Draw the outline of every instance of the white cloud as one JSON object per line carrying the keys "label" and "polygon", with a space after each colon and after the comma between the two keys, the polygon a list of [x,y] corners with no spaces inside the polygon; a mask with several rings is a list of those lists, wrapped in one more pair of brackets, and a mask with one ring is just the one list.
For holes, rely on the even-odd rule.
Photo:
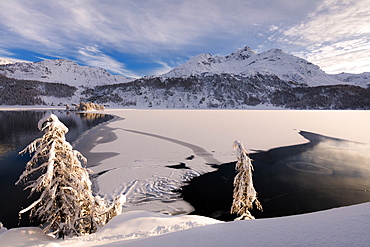
{"label": "white cloud", "polygon": [[310,52],[299,52],[294,54],[301,57],[302,57],[320,66],[325,72],[334,74],[344,72],[361,73],[370,71],[370,65],[369,61],[370,55],[370,37],[364,37],[362,38],[356,39],[334,43],[330,45],[315,45],[309,48]]}
{"label": "white cloud", "polygon": [[7,56],[1,58],[4,58],[2,59],[8,60],[13,63],[19,63],[17,62],[22,63],[27,63],[32,62],[27,60],[21,59],[19,59],[11,57],[5,57]]}
{"label": "white cloud", "polygon": [[368,0],[325,0],[312,12],[308,16],[304,21],[282,32],[283,35],[279,37],[278,42],[281,44],[285,43],[297,46],[301,51],[296,53],[314,63],[319,65],[323,70],[330,73],[349,72],[359,73],[360,72],[370,71],[369,62],[365,60],[370,54],[369,50],[370,44],[370,30],[369,26],[370,20],[370,6]]}
{"label": "white cloud", "polygon": [[129,70],[125,69],[125,64],[121,63],[109,56],[100,51],[97,47],[91,46],[85,46],[87,47],[83,47],[78,50],[78,54],[77,56],[79,60],[90,66],[95,67],[105,68],[109,68],[109,70],[118,74],[121,74],[127,77],[136,78],[141,77]]}
{"label": "white cloud", "polygon": [[161,65],[161,67],[154,70],[150,72],[150,75],[160,75],[168,72],[172,69],[174,68],[170,66],[165,62],[161,61],[156,61],[156,63]]}
{"label": "white cloud", "polygon": [[271,25],[269,29],[269,31],[275,31],[279,29],[279,27],[274,25]]}
{"label": "white cloud", "polygon": [[[359,39],[369,35],[370,12],[368,0],[247,0],[189,0],[185,1],[179,0],[129,0],[123,1],[119,0],[101,1],[97,0],[53,1],[35,0],[31,1],[13,0],[11,1],[0,1],[0,46],[5,52],[9,49],[24,49],[54,57],[67,57],[73,60],[80,60],[89,65],[100,66],[115,72],[136,77],[135,73],[126,69],[124,64],[101,52],[108,49],[116,52],[142,56],[147,54],[148,62],[155,63],[173,55],[180,56],[194,55],[199,52],[211,52],[213,46],[216,53],[231,52],[234,48],[246,45],[269,49],[272,44],[277,48],[283,48],[291,46],[300,47],[301,51],[309,47],[306,56],[311,52],[317,61],[321,61],[324,67],[328,64],[313,47],[328,46],[341,42]],[[96,52],[86,47],[100,47]],[[163,64],[162,71],[169,69]],[[76,50],[80,51],[76,57]],[[321,55],[325,54],[323,49]]]}
{"label": "white cloud", "polygon": [[[73,46],[78,47],[83,43],[93,45],[109,45],[123,52],[144,52],[168,49],[178,49],[183,46],[190,45],[198,45],[205,40],[224,38],[228,35],[233,36],[239,36],[254,30],[253,23],[265,24],[271,27],[275,27],[274,23],[288,20],[292,2],[284,0],[258,1],[231,0],[226,2],[221,0],[192,0],[182,1],[144,0],[139,2],[134,0],[122,1],[99,1],[95,0],[57,1],[45,1],[39,0],[29,1],[14,0],[0,2],[1,25],[9,31],[8,35],[22,37],[25,41],[15,40],[23,45],[27,42],[32,46],[42,45],[44,49],[49,48],[59,49]],[[302,8],[297,8],[295,12],[303,12]],[[306,1],[294,1],[307,5]]]}
{"label": "white cloud", "polygon": [[[50,15],[46,12],[44,12],[40,4],[40,9],[35,9],[34,6],[30,6],[32,2],[26,1],[1,1],[0,6],[0,14],[2,17],[0,23],[3,29],[7,29],[8,33],[1,38],[1,44],[7,44],[10,46],[14,46],[18,44],[22,46],[26,46],[30,47],[35,46],[29,41],[35,42],[44,46],[56,49],[63,47],[59,44],[52,41],[53,38],[57,32],[50,32],[52,28],[57,26],[53,17],[54,13]],[[35,0],[34,4],[37,4]]]}
{"label": "white cloud", "polygon": [[[112,71],[136,77],[134,73],[126,70],[124,65],[100,52],[89,51],[86,47],[99,47],[103,50],[114,50],[118,53],[125,53],[142,56],[145,54],[150,62],[163,61],[162,57],[171,57],[171,53],[182,56],[195,55],[188,50],[209,52],[212,45],[228,50],[236,46],[248,45],[244,37],[252,37],[258,26],[258,33],[264,34],[271,28],[277,27],[276,23],[289,21],[293,1],[285,0],[271,0],[267,1],[251,0],[247,1],[241,0],[189,0],[185,1],[155,0],[144,0],[140,1],[132,0],[123,1],[117,0],[104,1],[94,0],[79,0],[71,1],[67,0],[53,1],[35,0],[31,1],[14,0],[10,1],[0,1],[0,46],[4,49],[22,49],[53,57],[66,57],[73,60],[80,60],[87,64],[95,66],[101,66]],[[292,12],[306,12],[299,5],[307,5],[309,0],[298,1],[297,11]],[[161,71],[169,69],[165,65]],[[76,50],[81,51],[74,57]],[[262,26],[266,25],[265,31]]]}
{"label": "white cloud", "polygon": [[20,62],[29,62],[29,61],[21,59],[14,58],[15,55],[17,55],[13,53],[0,48],[1,59],[4,59],[9,61],[13,63]]}
{"label": "white cloud", "polygon": [[4,49],[0,48],[0,54],[2,54],[4,56],[10,56],[15,55],[15,54]]}

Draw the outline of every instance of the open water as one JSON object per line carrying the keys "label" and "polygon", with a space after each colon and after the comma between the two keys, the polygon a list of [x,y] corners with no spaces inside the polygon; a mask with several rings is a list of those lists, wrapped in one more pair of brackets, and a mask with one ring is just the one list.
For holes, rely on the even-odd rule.
{"label": "open water", "polygon": [[[251,210],[252,215],[259,218],[286,216],[312,212],[370,201],[370,144],[358,143],[324,136],[313,133],[300,131],[300,134],[310,141],[305,144],[276,148],[268,151],[258,151],[250,155],[254,169],[253,177],[254,185],[263,208],[262,212],[255,209]],[[233,220],[237,216],[229,214],[233,199],[233,182],[235,174],[235,163],[220,165],[219,170],[195,178],[180,191],[184,200],[189,202],[195,209],[194,214],[211,217],[221,220]]]}
{"label": "open water", "polygon": [[50,113],[57,115],[60,120],[70,129],[66,136],[66,140],[72,144],[83,132],[101,123],[111,119],[114,117],[104,114],[84,113],[80,113],[61,111],[0,111],[0,204],[0,220],[6,228],[21,226],[39,225],[37,221],[33,222],[29,222],[28,215],[23,215],[19,221],[18,212],[29,205],[36,199],[32,198],[28,198],[29,194],[29,190],[23,191],[24,185],[15,186],[15,183],[24,170],[26,164],[31,158],[30,154],[18,155],[27,145],[37,138],[41,137],[42,133],[37,128],[37,123],[45,114]]}

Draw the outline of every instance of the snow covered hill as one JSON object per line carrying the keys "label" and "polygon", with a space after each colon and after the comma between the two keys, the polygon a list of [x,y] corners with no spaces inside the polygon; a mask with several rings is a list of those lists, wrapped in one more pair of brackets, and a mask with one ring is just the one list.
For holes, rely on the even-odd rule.
{"label": "snow covered hill", "polygon": [[333,75],[335,78],[345,83],[349,83],[350,84],[355,85],[366,88],[370,83],[370,72],[363,72],[365,73],[357,74],[346,73],[342,73],[335,75]]}
{"label": "snow covered hill", "polygon": [[245,47],[234,52],[226,56],[214,56],[210,54],[201,54],[192,58],[187,62],[175,68],[162,76],[166,78],[175,77],[187,77],[196,75],[209,74],[228,74],[241,75],[245,77],[253,76],[257,74],[268,75],[274,75],[284,81],[293,81],[299,84],[303,84],[308,86],[331,85],[338,84],[341,82],[336,78],[327,74],[317,66],[303,59],[286,53],[279,49],[274,49],[258,54],[252,51],[249,47]]}
{"label": "snow covered hill", "polygon": [[11,64],[12,64],[12,62],[4,58],[1,58],[0,56],[0,65]]}
{"label": "snow covered hill", "polygon": [[72,61],[68,60],[56,59],[58,60],[46,60],[37,62],[8,64],[0,66],[0,73],[8,77],[17,79],[28,80],[34,80],[46,82],[61,83],[67,84],[71,86],[80,86],[93,87],[99,85],[119,83],[124,83],[132,80],[120,75],[112,75],[104,69],[86,66],[81,66]]}
{"label": "snow covered hill", "polygon": [[21,228],[14,228],[0,233],[0,240],[3,246],[7,247],[20,246],[36,247],[40,246],[51,247],[70,247],[103,246],[111,247],[118,246],[142,247],[161,246],[166,247],[179,246],[183,247],[224,246],[338,246],[367,246],[370,240],[368,220],[370,203],[334,209],[326,211],[288,217],[261,220],[237,221],[228,223],[218,222],[211,219],[194,215],[182,216],[169,216],[141,211],[128,213],[117,216],[97,233],[82,237],[77,237],[65,240],[61,239],[57,240],[41,232],[40,228],[33,227]]}
{"label": "snow covered hill", "polygon": [[254,107],[261,107],[265,108],[271,106],[295,109],[370,109],[370,90],[361,87],[350,85],[332,85],[311,87],[291,81],[286,82],[280,79],[275,75],[265,75],[257,73],[256,75],[247,77],[241,75],[221,74],[210,74],[206,74],[175,78],[171,77],[167,78],[161,77],[143,78],[128,83],[100,86],[84,93],[88,101],[95,102],[99,104],[113,104],[121,107],[138,108],[198,108],[205,109],[209,108],[244,109]]}
{"label": "snow covered hill", "polygon": [[[344,84],[359,86],[365,88],[370,84],[370,72],[359,74],[354,74],[344,73],[336,75],[327,74],[317,66],[301,58],[286,53],[279,49],[273,49],[257,54],[248,47],[243,47],[226,56],[217,56],[209,54],[200,54],[192,58],[185,63],[158,77],[164,80],[171,78],[184,78],[195,77],[200,78],[205,76],[220,75],[225,74],[247,78],[258,75],[269,76],[275,76],[283,81],[311,87],[316,86]],[[133,80],[120,75],[112,75],[102,68],[97,68],[86,66],[81,66],[72,61],[60,59],[26,63],[17,63],[13,64],[8,60],[0,58],[0,73],[10,78],[26,80],[36,80],[46,82],[53,82],[66,84],[72,86],[83,86],[92,88],[98,85],[125,83]],[[142,77],[142,79],[154,78],[158,76]]]}

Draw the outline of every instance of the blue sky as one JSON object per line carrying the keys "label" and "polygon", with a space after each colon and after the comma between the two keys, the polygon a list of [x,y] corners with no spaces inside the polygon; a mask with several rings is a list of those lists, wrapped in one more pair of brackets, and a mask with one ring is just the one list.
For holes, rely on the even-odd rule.
{"label": "blue sky", "polygon": [[134,77],[162,74],[187,61],[190,57],[203,53],[210,53],[214,55],[225,55],[245,46],[250,46],[256,53],[275,48],[281,48],[286,52],[303,58],[318,65],[328,73],[348,72],[353,73],[370,72],[370,7],[369,0],[104,0],[32,0],[0,0],[0,56],[14,62],[21,61],[35,61],[60,58],[73,60],[79,64],[105,68],[111,73]]}

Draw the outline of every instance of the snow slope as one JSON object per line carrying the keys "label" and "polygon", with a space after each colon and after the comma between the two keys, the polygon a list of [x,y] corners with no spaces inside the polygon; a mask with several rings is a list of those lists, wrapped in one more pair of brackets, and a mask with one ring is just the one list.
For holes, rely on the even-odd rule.
{"label": "snow slope", "polygon": [[252,51],[249,47],[245,47],[234,52],[226,56],[214,56],[210,54],[201,54],[192,58],[187,62],[162,75],[164,78],[175,77],[188,77],[194,75],[200,75],[204,73],[211,74],[224,74],[222,73],[234,74],[246,76],[252,76],[257,74],[257,73],[265,75],[277,75],[281,80],[288,81],[293,81],[297,83],[310,86],[327,85],[339,84],[341,83],[338,79],[327,74],[317,66],[303,59],[286,53],[279,49],[272,49],[258,54]]}
{"label": "snow slope", "polygon": [[86,66],[81,66],[69,60],[56,59],[58,60],[47,60],[29,63],[18,63],[0,66],[0,73],[8,77],[19,79],[35,80],[47,82],[54,82],[67,84],[73,86],[86,86],[91,87],[99,85],[119,83],[124,83],[132,80],[120,75],[112,75],[102,68],[98,68]]}
{"label": "snow slope", "polygon": [[370,81],[370,77],[369,72],[358,74],[343,73],[336,75],[327,74],[317,66],[303,59],[286,53],[279,49],[273,49],[257,54],[248,47],[244,47],[235,51],[229,55],[223,56],[214,56],[210,54],[199,54],[183,64],[162,75],[163,78],[180,77],[199,76],[203,74],[226,74],[241,75],[246,77],[253,76],[257,74],[268,75],[275,75],[285,81],[291,81],[300,84],[311,86],[345,84],[361,86],[366,88]]}
{"label": "snow slope", "polygon": [[2,247],[43,246],[47,247],[70,246],[76,247],[83,246],[128,246],[132,247],[159,246],[179,246],[183,247],[210,246],[319,246],[368,246],[370,239],[370,225],[368,221],[370,214],[370,202],[358,205],[334,209],[308,214],[277,218],[230,222],[224,223],[208,218],[197,216],[169,216],[140,211],[125,213],[116,217],[96,233],[86,236],[63,240],[56,240],[41,233],[40,229],[35,227],[10,229],[0,234],[0,242]]}
{"label": "snow slope", "polygon": [[370,72],[365,72],[360,74],[342,73],[338,74],[333,76],[339,80],[345,83],[349,83],[353,85],[355,85],[366,88],[369,83],[370,85]]}
{"label": "snow slope", "polygon": [[302,215],[270,219],[245,221],[238,221],[229,223],[215,224],[160,236],[131,242],[125,241],[120,241],[108,246],[130,246],[134,247],[155,246],[187,246],[191,247],[202,246],[368,246],[370,239],[369,233],[370,229],[368,222],[370,203],[365,204]]}

